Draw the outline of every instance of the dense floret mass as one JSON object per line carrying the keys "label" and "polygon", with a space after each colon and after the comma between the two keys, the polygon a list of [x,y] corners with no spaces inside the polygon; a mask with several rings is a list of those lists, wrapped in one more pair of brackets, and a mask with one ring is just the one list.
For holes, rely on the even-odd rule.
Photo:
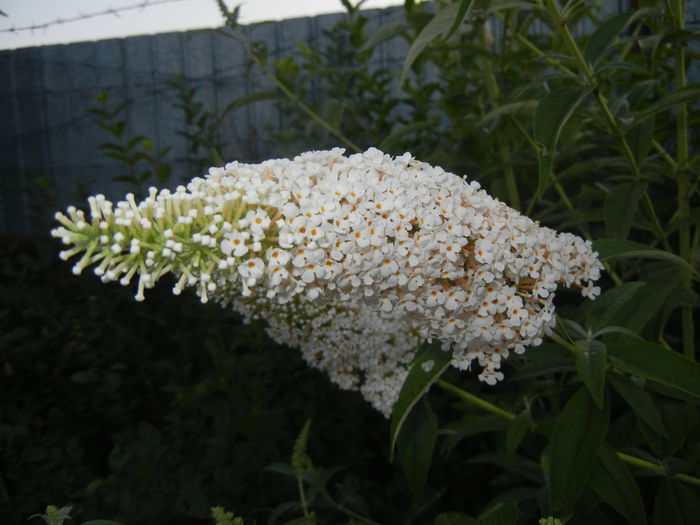
{"label": "dense floret mass", "polygon": [[389,415],[416,349],[422,340],[438,339],[452,355],[452,366],[468,370],[474,362],[482,368],[478,378],[492,385],[503,378],[500,363],[511,351],[521,354],[528,345],[538,345],[555,324],[553,296],[559,285],[580,288],[583,295],[593,298],[600,292],[594,284],[603,269],[588,241],[543,227],[484,192],[478,184],[413,159],[409,154],[394,158],[375,149],[345,157],[341,148],[255,164],[231,163],[172,191],[151,188],[148,197],[138,204],[132,195],[115,205],[100,195],[89,198],[89,216],[73,207],[56,218],[62,224],[51,233],[70,247],[60,254],[64,259],[82,253],[73,270],[77,275],[90,264],[105,282],[118,280],[125,286],[138,277],[137,300],[165,274],[175,275],[174,294],[192,286],[203,302],[210,300],[232,306],[248,319],[265,319],[273,339],[300,348],[307,362],[327,373],[340,387],[359,390],[379,411]]}

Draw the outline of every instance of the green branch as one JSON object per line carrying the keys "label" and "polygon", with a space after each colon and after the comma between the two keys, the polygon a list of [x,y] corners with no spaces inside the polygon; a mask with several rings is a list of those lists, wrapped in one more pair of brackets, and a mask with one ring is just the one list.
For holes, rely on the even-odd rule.
{"label": "green branch", "polygon": [[[689,157],[688,136],[688,120],[686,103],[680,103],[677,108],[676,121],[676,137],[677,145],[676,149],[678,210],[681,221],[679,227],[679,255],[691,264],[693,258],[692,254],[690,224],[683,220],[689,216],[690,204],[690,184],[689,173],[685,166]],[[681,307],[681,316],[684,354],[691,360],[695,360],[693,307],[685,305]],[[683,45],[679,43],[675,50],[675,86],[677,90],[683,89],[686,85],[685,52]],[[676,0],[672,15],[675,28],[683,31],[685,27],[685,0]],[[686,279],[688,285],[690,285],[689,274]]]}
{"label": "green branch", "polygon": [[[558,10],[554,0],[546,0],[547,9],[554,18],[567,48],[573,57],[587,85],[595,89],[595,99],[602,112],[611,133],[617,138],[626,160],[635,178],[640,179],[640,171],[634,155],[625,137],[622,129],[612,113],[606,100],[598,86],[593,72],[583,56],[569,29],[567,21]],[[673,251],[666,237],[648,192],[644,191],[642,198],[642,203],[656,233],[667,251]]]}
{"label": "green branch", "polygon": [[475,395],[468,392],[442,379],[438,379],[436,384],[444,389],[449,391],[461,399],[472,405],[499,416],[511,420],[516,419],[516,415],[484,400]]}
{"label": "green branch", "polygon": [[[515,420],[517,415],[501,408],[442,379],[439,379],[436,384],[459,398],[467,403],[486,411],[509,420]],[[650,462],[643,459],[620,452],[616,452],[619,458],[624,462],[628,464],[656,472],[660,474],[669,475],[667,468],[663,465]],[[672,473],[670,476],[684,482],[695,485],[700,486],[700,479],[686,474],[678,473]],[[556,339],[566,342],[568,347],[574,346],[560,338]]]}
{"label": "green branch", "polygon": [[252,49],[245,36],[237,29],[232,29],[232,34],[221,30],[220,34],[235,38],[242,45],[253,60],[286,96],[315,122],[355,152],[363,152],[361,148],[345,136],[337,129],[329,123],[308,106],[292,91],[288,87],[285,83],[281,81],[278,77],[260,58]]}

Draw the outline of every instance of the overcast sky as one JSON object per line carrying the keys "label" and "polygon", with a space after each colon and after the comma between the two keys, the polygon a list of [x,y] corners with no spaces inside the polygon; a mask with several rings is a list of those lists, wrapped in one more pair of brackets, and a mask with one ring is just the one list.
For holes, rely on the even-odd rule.
{"label": "overcast sky", "polygon": [[[215,0],[0,0],[0,49],[5,49],[63,43],[203,28],[222,26],[222,20]],[[344,10],[340,0],[225,0],[229,8],[242,3],[240,19],[242,23],[307,16]],[[371,8],[402,4],[403,0],[366,0],[362,8]],[[120,12],[93,16],[113,9]],[[45,26],[31,30],[20,30],[30,26]],[[123,11],[123,7],[138,6],[149,4],[145,7],[137,7]],[[67,20],[63,23],[57,23],[58,19]],[[75,21],[66,21],[75,18],[83,18]]]}

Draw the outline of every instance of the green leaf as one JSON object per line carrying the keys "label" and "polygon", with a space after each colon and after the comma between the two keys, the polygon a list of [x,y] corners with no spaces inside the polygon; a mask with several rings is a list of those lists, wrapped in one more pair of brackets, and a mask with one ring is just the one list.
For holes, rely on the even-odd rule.
{"label": "green leaf", "polygon": [[606,225],[606,234],[610,237],[618,239],[625,239],[628,237],[639,202],[647,186],[645,182],[635,181],[616,185],[611,189],[606,197],[604,205],[604,213]]}
{"label": "green leaf", "polygon": [[422,402],[416,405],[406,418],[397,439],[397,444],[402,468],[414,502],[419,502],[425,485],[433,454],[437,436],[437,418],[424,398]]}
{"label": "green leaf", "polygon": [[498,506],[478,518],[477,523],[481,525],[515,525],[517,521],[517,517],[518,511],[517,504],[513,503],[510,504]]}
{"label": "green leaf", "polygon": [[379,144],[378,148],[383,151],[388,152],[407,135],[413,133],[426,129],[435,129],[439,122],[439,119],[435,118],[432,118],[411,122],[392,131],[393,132]]}
{"label": "green leaf", "polygon": [[[475,0],[462,0],[459,4],[455,3],[438,12],[419,33],[409,49],[402,70],[399,84],[403,85],[405,78],[414,62],[424,50],[434,39],[444,37],[450,33],[455,25],[458,27],[468,15]],[[463,11],[464,4],[468,4],[463,13],[461,19],[457,18],[459,12]]]}
{"label": "green leaf", "polygon": [[682,258],[672,253],[668,252],[640,243],[626,240],[608,239],[598,239],[593,242],[593,248],[598,254],[602,262],[614,258],[646,258],[664,260],[683,267],[697,273],[693,267]]}
{"label": "green leaf", "polygon": [[525,409],[520,412],[516,418],[510,421],[506,431],[506,451],[507,455],[512,457],[532,424],[532,419],[530,411]]}
{"label": "green leaf", "polygon": [[612,324],[626,327],[636,335],[647,331],[648,338],[655,337],[655,329],[658,325],[657,321],[663,316],[668,309],[669,301],[674,300],[682,293],[683,282],[678,274],[654,282],[646,283],[636,291],[631,301],[619,310],[612,320]]}
{"label": "green leaf", "polygon": [[610,401],[606,395],[604,409],[598,409],[586,388],[581,388],[571,397],[557,418],[551,441],[550,462],[551,466],[550,487],[551,509],[557,516],[565,516],[571,513],[592,469],[608,428],[610,412]]}
{"label": "green leaf", "polygon": [[634,122],[638,123],[661,112],[679,104],[696,101],[700,98],[700,83],[694,83],[661,97],[658,101],[648,106],[644,109],[634,114]]}
{"label": "green leaf", "polygon": [[641,434],[645,441],[656,457],[663,458],[669,458],[675,454],[685,443],[688,432],[687,404],[674,401],[667,401],[662,398],[657,401],[657,406],[661,415],[664,427],[668,433],[669,438],[664,438],[643,421],[639,420],[638,425]]}
{"label": "green leaf", "polygon": [[446,512],[438,515],[434,520],[433,525],[477,525],[477,520],[467,514],[460,512]]}
{"label": "green leaf", "polygon": [[100,519],[96,520],[92,520],[85,522],[82,523],[82,525],[124,525],[120,522],[118,522],[110,520],[103,520]]}
{"label": "green leaf", "polygon": [[602,409],[604,404],[604,391],[607,363],[607,350],[605,344],[600,341],[594,340],[589,341],[581,340],[576,342],[575,362],[579,374],[598,408]]}
{"label": "green leaf", "polygon": [[398,434],[406,418],[413,407],[421,398],[429,388],[442,374],[449,365],[451,358],[451,353],[443,350],[440,342],[435,341],[431,343],[424,343],[419,350],[413,360],[411,367],[402,387],[397,400],[393,408],[390,429],[390,454],[392,458]]}
{"label": "green leaf", "polygon": [[448,39],[457,31],[472,8],[476,0],[460,0],[458,10],[453,23],[448,32],[445,38]]}
{"label": "green leaf", "polygon": [[690,395],[700,404],[700,364],[693,362],[681,354],[667,349],[658,344],[646,341],[634,340],[608,342],[608,355],[611,360],[611,364],[624,371],[659,383]]}
{"label": "green leaf", "polygon": [[636,292],[647,283],[639,282],[628,282],[607,290],[593,302],[589,303],[590,307],[586,316],[587,324],[596,330],[602,327],[610,325],[612,320],[618,312],[634,298]]}
{"label": "green leaf", "polygon": [[552,174],[556,145],[562,129],[577,107],[592,88],[560,88],[549,93],[541,99],[536,108],[534,114],[533,129],[535,141],[542,147],[538,152],[538,166],[539,178],[537,194],[541,195],[546,188]]}
{"label": "green leaf", "polygon": [[688,215],[684,216],[678,216],[670,223],[666,229],[667,234],[672,232],[678,229],[680,225],[685,224],[696,224],[700,223],[700,208],[696,208],[690,209]]}
{"label": "green leaf", "polygon": [[224,117],[230,113],[235,111],[249,104],[256,102],[267,100],[272,100],[282,98],[281,94],[275,91],[260,91],[239,98],[229,103],[219,116],[219,122],[223,121]]}
{"label": "green leaf", "polygon": [[382,26],[371,34],[364,44],[357,50],[360,52],[364,52],[372,50],[380,44],[393,38],[409,28],[409,25],[402,21],[396,21],[389,23]]}
{"label": "green leaf", "polygon": [[328,97],[323,104],[323,117],[332,130],[339,130],[342,122],[345,107],[342,101],[331,97]]}
{"label": "green leaf", "polygon": [[561,129],[573,112],[578,104],[582,99],[591,89],[574,88],[562,88],[552,91],[540,100],[535,110],[533,126],[533,131],[535,140],[545,147],[551,144],[555,144],[560,133]]}
{"label": "green leaf", "polygon": [[483,116],[474,126],[478,128],[482,127],[491,120],[498,119],[504,116],[514,115],[522,113],[530,113],[534,111],[537,105],[537,100],[526,100],[524,101],[513,102],[500,105]]}
{"label": "green leaf", "polygon": [[595,66],[606,50],[610,48],[617,37],[631,22],[643,16],[657,13],[659,9],[635,9],[610,18],[600,25],[592,34],[584,50],[584,57],[591,66]]}
{"label": "green leaf", "polygon": [[600,25],[592,34],[584,50],[584,57],[589,64],[593,66],[605,51],[611,47],[611,45],[620,32],[626,27],[635,11],[630,11],[610,18]]}
{"label": "green leaf", "polygon": [[483,14],[487,14],[498,11],[509,9],[523,9],[527,10],[532,8],[532,3],[520,0],[479,0],[475,5]]}
{"label": "green leaf", "polygon": [[665,479],[657,493],[654,505],[654,523],[669,525],[696,525],[700,514],[700,500],[696,494],[689,488],[680,483],[669,479]]}
{"label": "green leaf", "polygon": [[[511,472],[522,478],[532,481],[537,484],[545,483],[542,470],[536,462],[521,455],[517,455],[511,458],[506,457],[501,451],[498,452],[486,453],[472,456],[468,459],[468,463],[487,463],[496,465],[501,469]],[[538,424],[542,421],[541,419]]]}
{"label": "green leaf", "polygon": [[444,449],[447,455],[451,454],[454,448],[465,438],[476,434],[503,430],[507,429],[508,421],[500,416],[492,415],[485,415],[466,420],[459,420],[449,424],[442,432],[446,435],[444,445]]}
{"label": "green leaf", "polygon": [[660,414],[649,393],[647,392],[626,376],[619,374],[609,374],[609,382],[630,407],[637,417],[648,425],[656,432],[664,437],[668,437],[668,433],[664,427]]}
{"label": "green leaf", "polygon": [[643,121],[638,124],[631,127],[626,133],[626,138],[632,151],[637,164],[641,164],[647,157],[654,137],[655,119],[652,117]]}
{"label": "green leaf", "polygon": [[646,525],[646,517],[644,505],[639,489],[629,469],[619,458],[614,450],[604,442],[599,451],[597,459],[589,478],[589,484],[602,499],[616,510],[632,525]]}

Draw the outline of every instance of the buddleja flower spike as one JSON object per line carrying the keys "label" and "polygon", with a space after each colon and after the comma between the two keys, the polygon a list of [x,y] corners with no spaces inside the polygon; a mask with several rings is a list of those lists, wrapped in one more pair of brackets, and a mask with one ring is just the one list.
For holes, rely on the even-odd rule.
{"label": "buddleja flower spike", "polygon": [[231,305],[247,319],[264,319],[274,340],[300,348],[307,362],[324,371],[342,388],[359,390],[374,407],[389,416],[420,340],[437,339],[451,353],[451,365],[466,371],[474,362],[481,368],[479,379],[493,385],[504,377],[499,366],[511,351],[521,354],[528,345],[538,345],[555,324],[553,296],[559,285],[580,288],[583,295],[593,298],[601,291],[594,285],[603,268],[588,242],[570,233],[558,233],[540,225],[480,190],[480,185],[414,159],[408,154],[394,158],[375,149],[345,157],[341,148],[251,165],[233,162],[172,191],[151,188],[148,197],[137,203],[132,195],[114,205],[101,195],[89,198],[89,216],[73,207],[55,216],[62,225],[51,232],[69,247],[60,254],[64,259],[81,254],[73,269],[77,275],[90,264],[101,279],[126,285],[138,277],[136,300],[144,300],[144,292],[167,274],[175,276],[174,294],[191,286],[202,300]]}

